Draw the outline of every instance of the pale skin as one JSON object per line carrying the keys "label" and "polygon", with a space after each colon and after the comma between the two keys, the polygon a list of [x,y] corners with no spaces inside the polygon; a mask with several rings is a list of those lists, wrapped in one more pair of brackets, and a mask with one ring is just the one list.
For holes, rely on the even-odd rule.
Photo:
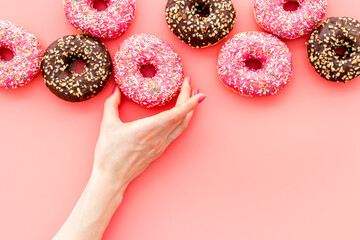
{"label": "pale skin", "polygon": [[162,154],[170,143],[174,140],[186,129],[197,106],[205,99],[205,94],[199,93],[198,89],[192,91],[190,84],[190,78],[186,77],[183,84],[175,107],[170,110],[166,111],[154,116],[127,123],[123,123],[119,118],[119,114],[118,110],[121,99],[121,95],[120,90],[116,87],[113,93],[106,101],[104,105],[104,113],[100,129],[100,133],[95,151],[93,169],[89,180],[79,200],[68,218],[52,240],[98,240],[102,238],[103,234],[111,219],[115,211],[122,202],[124,192],[130,182],[139,175],[156,159]]}

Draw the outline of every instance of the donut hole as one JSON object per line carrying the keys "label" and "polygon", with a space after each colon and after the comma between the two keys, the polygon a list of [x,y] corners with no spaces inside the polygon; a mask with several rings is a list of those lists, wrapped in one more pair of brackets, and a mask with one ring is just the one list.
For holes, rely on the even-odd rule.
{"label": "donut hole", "polygon": [[299,7],[299,2],[297,1],[291,0],[287,2],[286,2],[283,7],[285,11],[296,11]]}
{"label": "donut hole", "polygon": [[250,59],[246,61],[245,62],[245,66],[255,71],[261,69],[262,67],[262,62],[260,60],[256,59]]}
{"label": "donut hole", "polygon": [[204,3],[198,4],[200,3],[195,3],[195,13],[201,17],[204,18],[204,17],[208,17],[210,14],[210,8],[209,4]]}
{"label": "donut hole", "polygon": [[93,8],[97,10],[98,11],[103,11],[107,9],[108,5],[107,1],[105,0],[94,0],[93,4]]}
{"label": "donut hole", "polygon": [[342,46],[340,47],[339,47],[334,50],[337,55],[339,56],[344,57],[346,52],[347,52],[347,48]]}
{"label": "donut hole", "polygon": [[155,76],[157,72],[157,71],[154,65],[148,64],[144,64],[140,66],[140,71],[143,77],[147,78],[151,78]]}
{"label": "donut hole", "polygon": [[72,63],[71,63],[69,68],[71,72],[79,74],[83,73],[85,69],[85,65],[86,65],[84,61],[80,59],[75,59],[77,60],[72,61]]}
{"label": "donut hole", "polygon": [[10,61],[14,58],[14,54],[10,49],[6,48],[1,48],[0,51],[0,59],[4,60],[5,61]]}

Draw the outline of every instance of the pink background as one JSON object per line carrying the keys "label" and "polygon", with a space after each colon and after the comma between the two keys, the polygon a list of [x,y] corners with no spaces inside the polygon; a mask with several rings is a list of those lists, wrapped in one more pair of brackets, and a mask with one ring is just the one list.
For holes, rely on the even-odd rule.
{"label": "pink background", "polygon": [[[329,83],[317,75],[308,62],[305,49],[306,36],[296,40],[285,41],[292,53],[295,69],[292,82],[276,96],[252,99],[239,96],[222,86],[217,76],[216,66],[217,54],[224,42],[214,47],[198,50],[181,43],[168,29],[164,16],[165,0],[137,0],[137,8],[134,22],[126,33],[118,39],[104,41],[113,56],[120,42],[134,33],[151,33],[169,42],[182,58],[185,73],[192,76],[193,86],[206,93],[208,97],[197,111],[187,131],[142,175],[131,184],[125,194],[125,198],[105,234],[104,239],[151,240],[182,239],[311,240],[355,240],[360,239],[360,139],[360,80],[356,79],[346,84]],[[48,90],[39,74],[29,85],[16,90],[0,90],[0,239],[50,239],[66,219],[80,195],[88,179],[92,165],[94,147],[97,139],[104,101],[109,96],[114,84],[113,77],[105,89],[96,98],[83,103],[73,104],[60,100]],[[45,49],[52,42],[61,36],[79,33],[66,21],[61,0],[25,0],[9,1],[1,0],[0,17],[23,26],[36,35]],[[254,19],[251,0],[233,0],[237,12],[238,20],[230,36],[243,31],[261,31]],[[330,0],[326,17],[343,15],[360,19],[360,2],[356,0]],[[125,122],[154,114],[170,107],[173,103],[162,109],[145,109],[125,99],[120,108],[120,116]]]}

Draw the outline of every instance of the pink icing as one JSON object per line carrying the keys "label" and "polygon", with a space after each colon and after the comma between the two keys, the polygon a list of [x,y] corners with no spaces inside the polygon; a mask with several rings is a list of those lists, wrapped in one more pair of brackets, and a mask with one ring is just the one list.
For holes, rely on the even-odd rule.
{"label": "pink icing", "polygon": [[[177,93],[183,82],[183,71],[181,61],[177,53],[173,51],[169,44],[154,36],[149,34],[136,34],[122,42],[115,56],[114,62],[115,80],[119,86],[123,94],[135,102],[146,107],[160,106],[165,104],[173,98]],[[143,65],[153,65],[156,70],[156,75],[151,78],[143,77],[139,69]]]}
{"label": "pink icing", "polygon": [[131,23],[134,17],[135,9],[135,0],[106,0],[108,7],[103,11],[98,11],[92,7],[94,0],[63,0],[63,4],[66,16],[70,23],[79,30],[91,36],[102,38],[114,38],[119,37],[122,33],[126,31],[128,27]]}
{"label": "pink icing", "polygon": [[42,57],[42,52],[40,44],[36,37],[24,28],[7,21],[0,20],[0,48],[6,48],[12,51],[15,57],[9,61],[0,60],[0,87],[12,89],[25,85],[37,74],[40,68],[40,64]]}
{"label": "pink icing", "polygon": [[[292,77],[293,68],[290,51],[284,43],[272,35],[266,33],[256,32],[246,32],[235,35],[232,39],[227,41],[225,45],[221,49],[218,58],[218,73],[223,83],[232,90],[240,94],[248,96],[265,96],[275,94],[285,87]],[[260,70],[253,70],[247,67],[244,63],[250,59],[254,59],[258,60],[263,64]]]}
{"label": "pink icing", "polygon": [[294,39],[302,36],[312,31],[323,19],[326,13],[327,5],[327,0],[298,0],[299,6],[297,10],[293,11],[285,11],[283,5],[290,0],[254,0],[254,11],[256,20],[263,29],[279,37],[289,39]]}

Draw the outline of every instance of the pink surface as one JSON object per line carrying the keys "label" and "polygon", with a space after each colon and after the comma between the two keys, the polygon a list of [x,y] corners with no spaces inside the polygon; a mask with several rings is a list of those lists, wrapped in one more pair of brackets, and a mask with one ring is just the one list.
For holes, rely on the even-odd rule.
{"label": "pink surface", "polygon": [[[297,40],[285,41],[292,53],[295,71],[291,82],[276,96],[252,99],[239,96],[224,87],[218,79],[216,67],[217,54],[224,42],[214,47],[196,50],[182,43],[167,28],[164,13],[166,0],[137,0],[137,8],[134,22],[126,33],[118,39],[104,41],[113,56],[120,42],[134,33],[150,33],[166,40],[181,57],[185,73],[192,76],[193,86],[201,89],[208,97],[195,114],[188,130],[142,175],[131,184],[126,192],[124,201],[115,215],[103,239],[160,240],[197,239],[296,240],[356,240],[360,239],[360,153],[359,146],[360,126],[360,78],[345,84],[338,84],[325,81],[315,72],[307,61],[305,45],[308,35]],[[50,93],[39,74],[33,81],[24,87],[12,91],[0,90],[0,239],[50,239],[65,220],[81,193],[90,174],[93,152],[98,134],[104,100],[109,96],[114,84],[113,78],[104,91],[88,102],[73,104],[61,100]],[[66,21],[61,0],[6,1],[1,0],[0,17],[23,26],[36,35],[45,49],[50,43],[59,37],[78,32]],[[261,31],[254,19],[251,0],[233,0],[239,18],[230,37],[239,32],[252,30]],[[326,17],[343,15],[360,19],[359,0],[330,0]],[[154,114],[166,108],[148,110],[124,99],[120,111],[122,119],[127,121]]]}

